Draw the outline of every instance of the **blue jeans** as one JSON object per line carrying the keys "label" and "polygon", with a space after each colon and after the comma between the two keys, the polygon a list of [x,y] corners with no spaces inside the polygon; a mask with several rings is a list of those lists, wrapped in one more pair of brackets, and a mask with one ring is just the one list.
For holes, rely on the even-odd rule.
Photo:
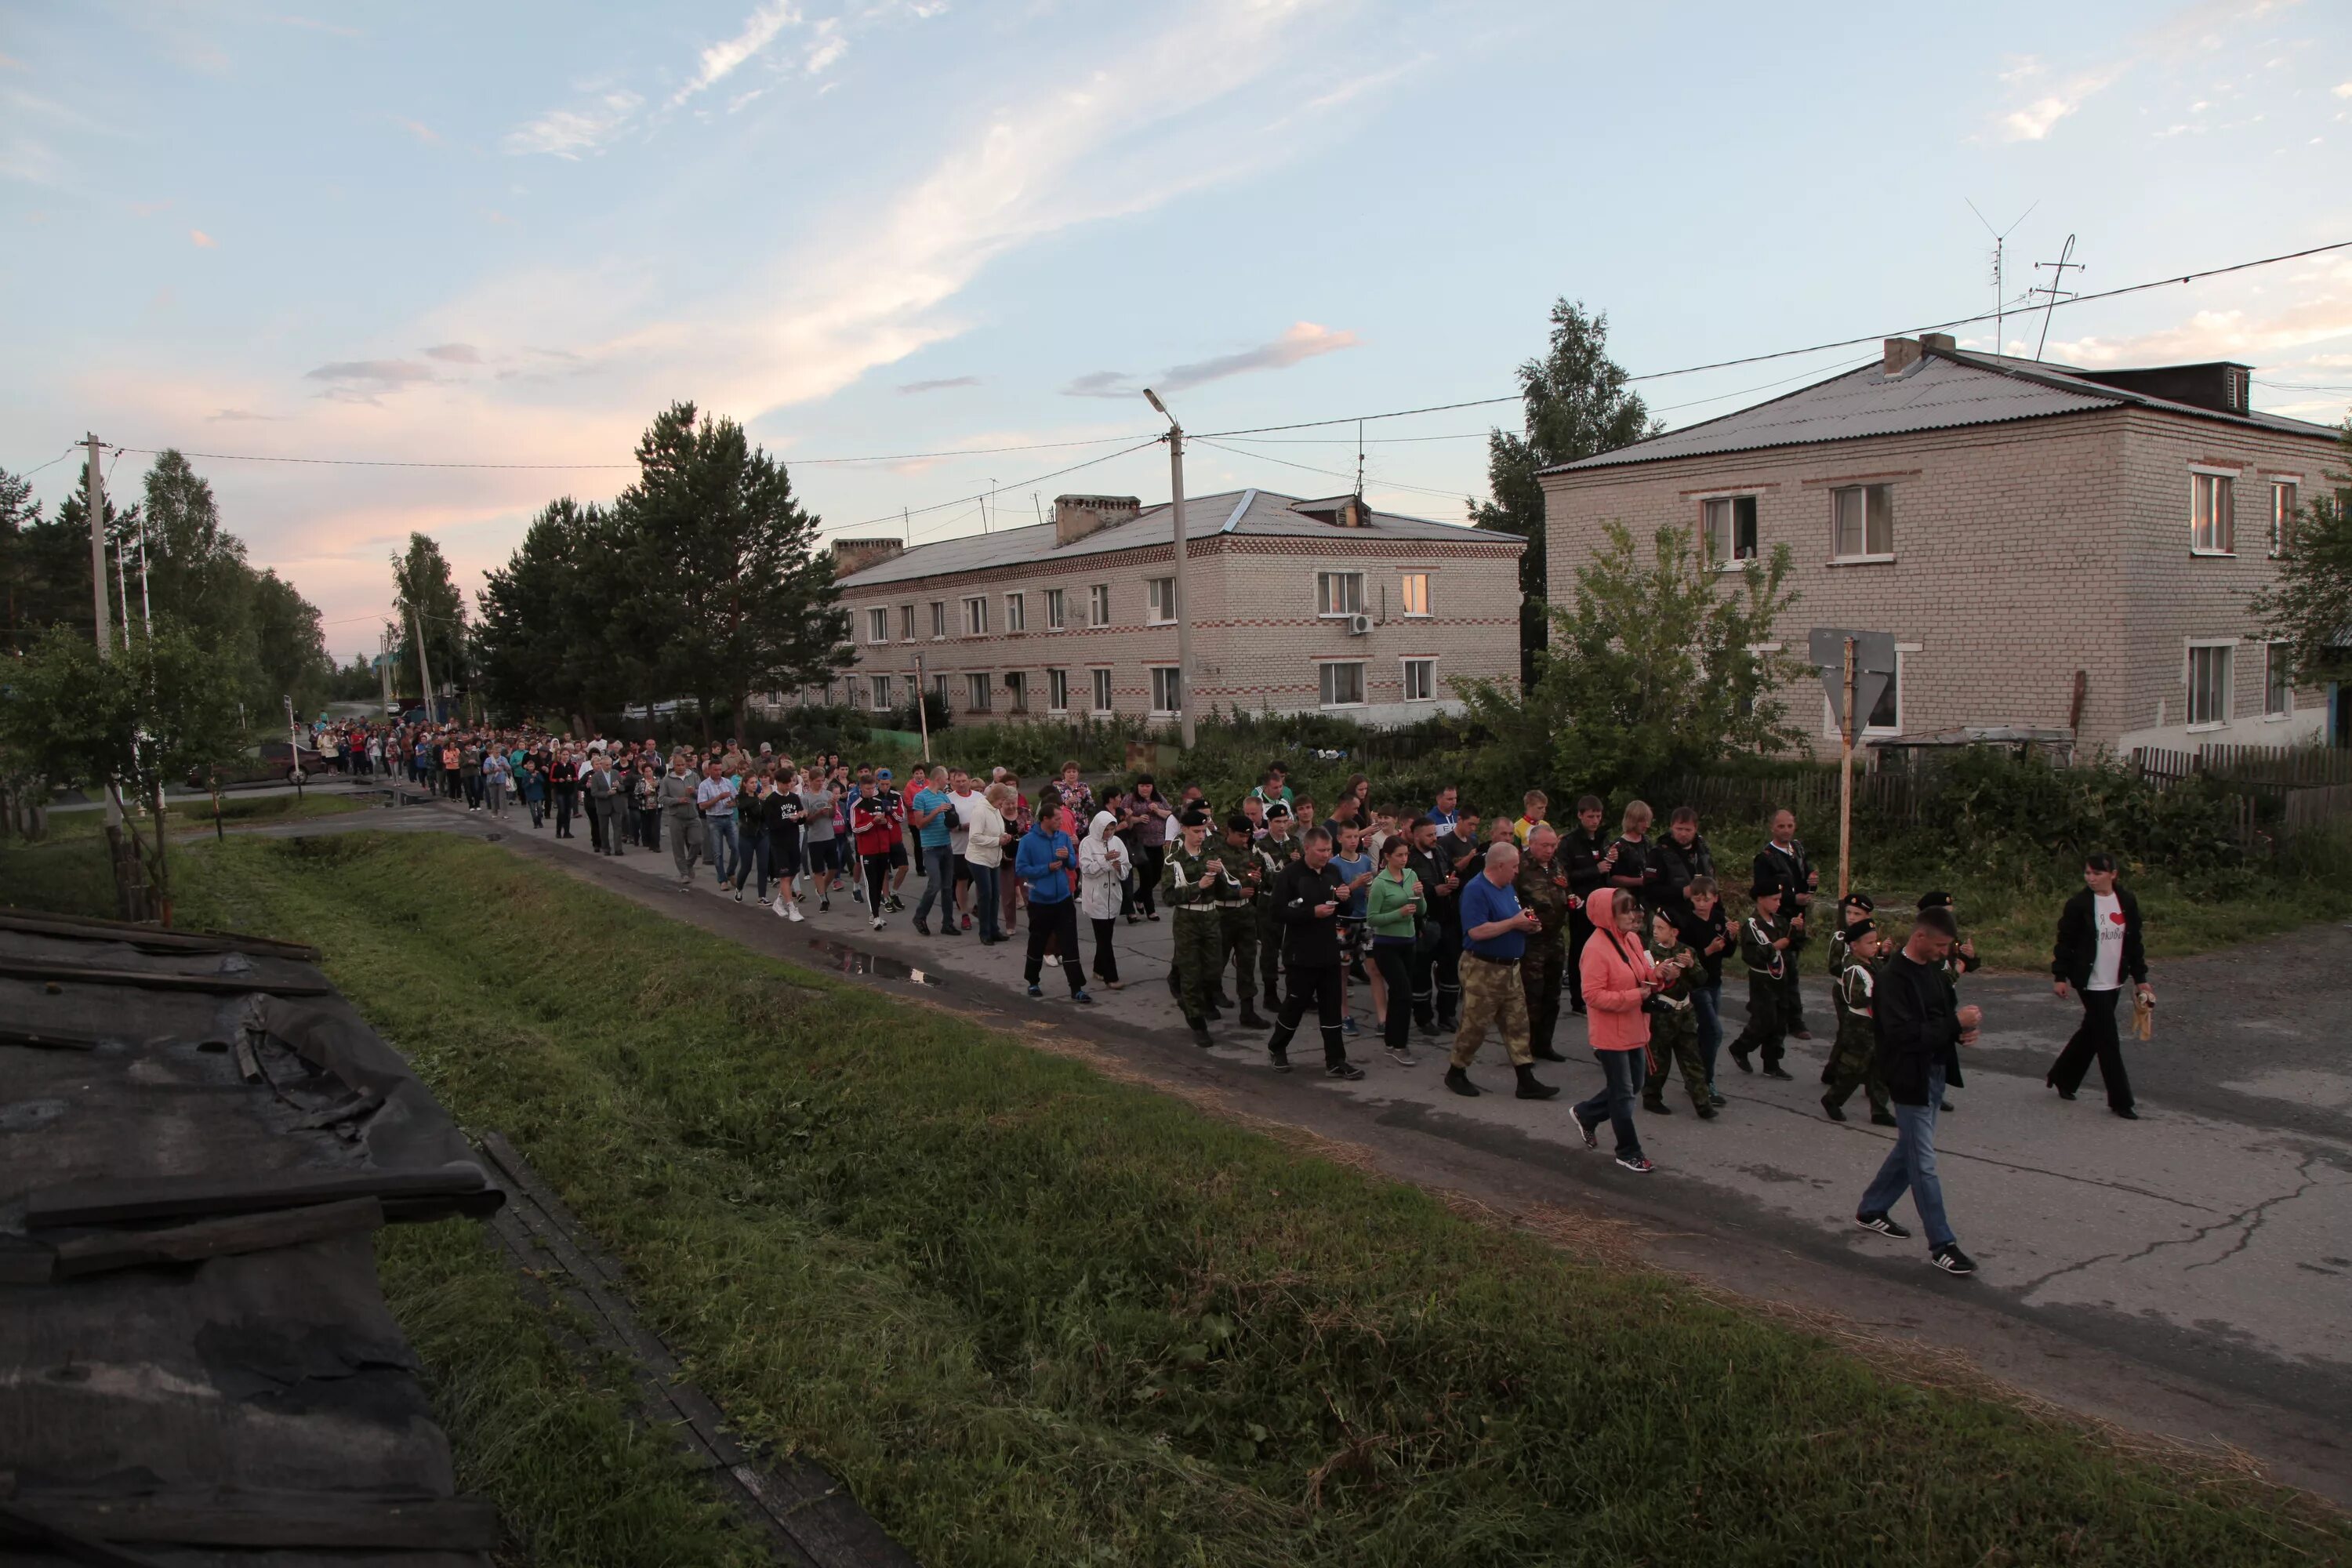
{"label": "blue jeans", "polygon": [[1618,1158],[1638,1158],[1642,1154],[1633,1112],[1636,1095],[1646,1071],[1646,1052],[1641,1049],[1607,1049],[1594,1051],[1604,1071],[1604,1084],[1600,1093],[1575,1107],[1573,1112],[1580,1125],[1596,1128],[1604,1118],[1612,1124]]}
{"label": "blue jeans", "polygon": [[1691,994],[1696,1006],[1699,1047],[1708,1087],[1712,1090],[1715,1085],[1715,1066],[1722,1041],[1720,1016],[1721,984],[1719,980],[1712,984],[1693,988]]}
{"label": "blue jeans", "polygon": [[730,814],[724,816],[710,816],[706,818],[708,852],[716,871],[719,883],[724,887],[734,872],[740,858],[740,845],[736,816]]}
{"label": "blue jeans", "polygon": [[919,922],[927,918],[936,900],[940,909],[943,924],[951,924],[956,917],[953,900],[955,857],[950,845],[924,845],[921,849],[925,870],[926,889],[914,911],[914,919]]}
{"label": "blue jeans", "polygon": [[984,866],[967,861],[966,866],[974,889],[974,900],[978,907],[979,931],[983,941],[1002,939],[1000,868],[995,866]]}
{"label": "blue jeans", "polygon": [[1894,1105],[1898,1129],[1897,1140],[1861,1200],[1858,1214],[1888,1214],[1907,1190],[1912,1194],[1930,1249],[1951,1244],[1956,1239],[1947,1219],[1936,1163],[1934,1131],[1945,1087],[1941,1067],[1930,1068],[1924,1106]]}
{"label": "blue jeans", "polygon": [[746,880],[756,877],[756,894],[761,903],[766,901],[768,886],[772,875],[773,859],[768,833],[762,828],[742,829],[739,818],[738,832],[739,853],[730,880],[739,892]]}

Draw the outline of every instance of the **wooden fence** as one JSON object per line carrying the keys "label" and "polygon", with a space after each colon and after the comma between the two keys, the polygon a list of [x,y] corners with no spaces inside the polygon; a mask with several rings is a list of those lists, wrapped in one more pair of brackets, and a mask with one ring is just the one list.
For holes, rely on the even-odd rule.
{"label": "wooden fence", "polygon": [[2143,777],[2162,790],[2200,774],[2229,788],[2231,815],[2239,840],[2251,852],[2272,852],[2300,835],[2352,816],[2352,751],[2307,747],[2268,747],[2208,744],[2193,752],[2161,748],[2136,748],[2131,758]]}
{"label": "wooden fence", "polygon": [[[1662,820],[1676,806],[1687,805],[1700,812],[1703,824],[1759,822],[1782,806],[1796,812],[1801,825],[1818,840],[1824,823],[1834,826],[1840,804],[1840,784],[1834,770],[1787,777],[1749,777],[1689,774],[1674,781],[1666,797],[1649,802]],[[1853,783],[1856,814],[1866,812],[1879,821],[1910,827],[1919,822],[1923,794],[1919,780],[1907,773],[1857,771]]]}

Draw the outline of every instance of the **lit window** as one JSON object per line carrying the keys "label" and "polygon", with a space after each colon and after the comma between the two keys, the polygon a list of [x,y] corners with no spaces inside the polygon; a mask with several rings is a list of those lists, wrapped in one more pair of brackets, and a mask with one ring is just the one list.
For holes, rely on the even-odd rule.
{"label": "lit window", "polygon": [[1360,662],[1327,663],[1320,666],[1320,700],[1323,707],[1351,706],[1361,705],[1364,701],[1364,665]]}
{"label": "lit window", "polygon": [[1177,607],[1174,578],[1171,576],[1148,579],[1148,620],[1151,625],[1171,624],[1176,619]]}
{"label": "lit window", "polygon": [[2299,500],[2299,487],[2294,481],[2273,481],[2271,486],[2271,502],[2268,535],[2268,552],[2273,558],[2284,554],[2292,544]]}
{"label": "lit window", "polygon": [[1091,671],[1092,700],[1093,712],[1108,714],[1112,710],[1112,690],[1111,671],[1108,668],[1096,668]]}
{"label": "lit window", "polygon": [[1434,659],[1407,659],[1402,662],[1402,699],[1407,701],[1429,700],[1434,697]]}
{"label": "lit window", "polygon": [[2224,724],[2230,720],[2232,650],[2229,644],[2192,646],[2189,651],[2189,724]]}
{"label": "lit window", "polygon": [[1012,593],[1005,595],[1004,630],[1009,633],[1025,632],[1026,626],[1025,607],[1025,595],[1019,593]]}
{"label": "lit window", "polygon": [[1152,710],[1159,713],[1176,713],[1181,711],[1182,688],[1180,671],[1171,667],[1156,667],[1151,669]]}
{"label": "lit window", "polygon": [[1749,495],[1706,500],[1703,504],[1703,538],[1708,559],[1719,564],[1755,559],[1759,554],[1758,497]]}
{"label": "lit window", "polygon": [[1068,673],[1066,669],[1053,668],[1047,670],[1048,698],[1049,710],[1057,713],[1066,711],[1068,705]]}
{"label": "lit window", "polygon": [[963,633],[967,636],[984,636],[988,629],[987,598],[983,595],[973,595],[962,599]]}
{"label": "lit window", "polygon": [[2234,552],[2234,481],[2230,476],[2192,472],[2191,551],[2200,553],[2226,554]]}
{"label": "lit window", "polygon": [[1318,574],[1317,585],[1318,615],[1325,616],[1349,616],[1363,613],[1363,574],[1359,572],[1323,572]]}
{"label": "lit window", "polygon": [[867,611],[868,636],[866,640],[871,644],[880,644],[888,641],[888,616],[886,608],[877,608]]}
{"label": "lit window", "polygon": [[2291,660],[2289,644],[2272,642],[2265,647],[2265,713],[2266,717],[2282,718],[2291,714],[2293,708],[2293,692],[2290,681]]}
{"label": "lit window", "polygon": [[1110,592],[1107,583],[1091,585],[1089,592],[1089,626],[1096,627],[1108,627],[1110,624]]}
{"label": "lit window", "polygon": [[967,710],[973,712],[987,712],[991,707],[991,677],[985,673],[967,674]]}
{"label": "lit window", "polygon": [[1045,591],[1045,623],[1048,630],[1061,630],[1066,628],[1066,594],[1062,589],[1050,589]]}
{"label": "lit window", "polygon": [[1833,524],[1833,555],[1840,559],[1882,557],[1893,554],[1892,522],[1892,486],[1885,484],[1838,487],[1831,491]]}
{"label": "lit window", "polygon": [[1429,574],[1425,573],[1411,573],[1401,575],[1401,614],[1409,617],[1425,617],[1431,616]]}

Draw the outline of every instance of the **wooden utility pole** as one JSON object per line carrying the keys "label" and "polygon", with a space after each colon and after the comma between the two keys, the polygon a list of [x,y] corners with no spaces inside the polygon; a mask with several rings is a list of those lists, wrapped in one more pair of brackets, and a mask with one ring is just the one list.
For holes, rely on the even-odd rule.
{"label": "wooden utility pole", "polygon": [[1844,901],[1851,887],[1850,868],[1852,800],[1852,767],[1855,727],[1856,639],[1850,635],[1843,638],[1843,699],[1842,706],[1841,814],[1839,845],[1839,887],[1840,915],[1843,919]]}
{"label": "wooden utility pole", "polygon": [[922,654],[919,651],[915,656],[917,685],[914,695],[922,742],[923,761],[928,765],[932,760],[928,727],[927,700],[925,688],[926,676]]}
{"label": "wooden utility pole", "polygon": [[[96,649],[101,660],[111,658],[112,610],[105,577],[106,564],[104,475],[100,454],[103,443],[92,433],[86,433],[86,493],[89,523]],[[126,836],[119,781],[110,779],[105,783],[104,826],[116,883],[119,915],[127,920],[139,918],[138,900],[126,851]]]}

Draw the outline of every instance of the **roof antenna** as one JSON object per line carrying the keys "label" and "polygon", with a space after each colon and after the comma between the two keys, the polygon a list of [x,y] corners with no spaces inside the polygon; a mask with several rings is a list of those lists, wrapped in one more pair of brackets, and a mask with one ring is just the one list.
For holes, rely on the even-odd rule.
{"label": "roof antenna", "polygon": [[1996,338],[1993,353],[2005,356],[2004,327],[2006,301],[2004,290],[2005,243],[2007,237],[2038,207],[2039,198],[2005,230],[1995,231],[1971,199],[1963,198],[1994,239],[1990,258],[1991,281],[1995,290]]}
{"label": "roof antenna", "polygon": [[2086,264],[2074,263],[2069,260],[2077,238],[2071,233],[2064,242],[2060,258],[2054,262],[2035,262],[2036,272],[2046,267],[2053,270],[2053,283],[2046,288],[2037,285],[2029,294],[2040,293],[2047,296],[2043,323],[2035,357],[2037,363],[2042,360],[2051,317],[2062,297],[2070,300],[2076,297],[2074,291],[2063,289],[2063,275],[2068,268],[2086,269]]}
{"label": "roof antenna", "polygon": [[1358,435],[1358,464],[1355,487],[1355,496],[1360,502],[1363,497],[1365,456],[1364,447],[1364,421],[1360,418]]}

